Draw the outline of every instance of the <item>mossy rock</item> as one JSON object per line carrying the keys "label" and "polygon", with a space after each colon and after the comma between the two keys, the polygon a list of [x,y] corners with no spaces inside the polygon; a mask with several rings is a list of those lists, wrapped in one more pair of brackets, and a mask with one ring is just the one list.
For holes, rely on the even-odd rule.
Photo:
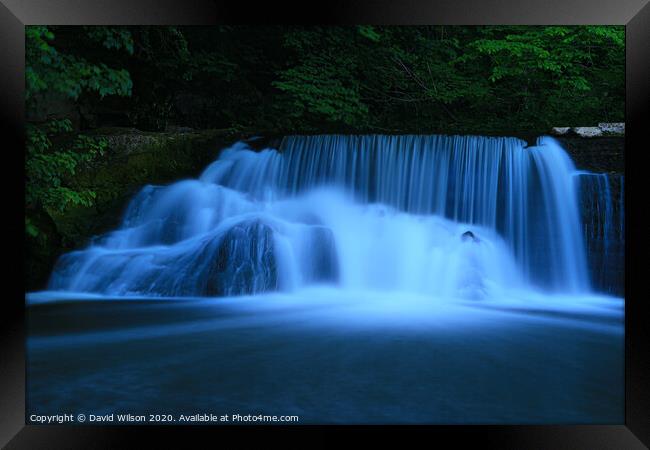
{"label": "mossy rock", "polygon": [[47,211],[51,224],[48,241],[39,245],[38,254],[47,255],[47,264],[30,267],[27,276],[27,285],[30,290],[43,288],[54,260],[63,253],[89,244],[93,236],[105,233],[119,226],[124,211],[131,197],[146,184],[167,184],[180,179],[198,176],[208,163],[216,159],[221,150],[242,138],[239,130],[213,130],[162,132],[143,132],[130,128],[100,128],[90,134],[107,139],[108,146],[104,156],[83,167],[79,167],[73,181],[74,187],[81,189],[89,189],[96,193],[94,206],[72,206],[63,211]]}

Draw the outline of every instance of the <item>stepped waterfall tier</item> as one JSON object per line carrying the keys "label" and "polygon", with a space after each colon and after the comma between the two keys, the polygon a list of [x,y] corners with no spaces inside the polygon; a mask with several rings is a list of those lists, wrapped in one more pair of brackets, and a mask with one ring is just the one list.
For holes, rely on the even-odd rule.
{"label": "stepped waterfall tier", "polygon": [[[413,292],[441,298],[476,299],[499,298],[505,291],[526,289],[560,293],[619,292],[620,279],[607,278],[604,253],[622,248],[623,210],[599,199],[609,196],[608,178],[577,172],[569,156],[553,138],[541,137],[533,147],[516,137],[442,136],[322,135],[285,137],[278,148],[255,151],[242,142],[222,151],[218,159],[206,168],[198,179],[183,180],[168,186],[146,186],[132,199],[119,229],[95,239],[88,248],[62,256],[56,266],[48,287],[53,290],[120,295],[175,296],[229,296],[293,290],[324,284],[351,290]],[[622,197],[622,181],[616,185]]]}

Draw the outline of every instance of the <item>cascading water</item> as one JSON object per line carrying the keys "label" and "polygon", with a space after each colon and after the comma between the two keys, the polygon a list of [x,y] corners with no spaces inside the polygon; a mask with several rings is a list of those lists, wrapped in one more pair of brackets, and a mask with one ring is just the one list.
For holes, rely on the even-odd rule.
{"label": "cascading water", "polygon": [[540,138],[533,147],[516,138],[444,136],[296,136],[285,138],[277,149],[253,150],[241,142],[227,149],[196,179],[183,180],[167,186],[146,186],[131,200],[119,229],[94,239],[90,247],[61,256],[50,279],[50,292],[28,293],[28,414],[53,415],[66,411],[143,415],[162,410],[178,419],[192,407],[201,412],[264,415],[291,414],[304,423],[615,423],[624,417],[624,303],[620,297],[620,278],[612,278],[623,249],[622,177],[577,171],[567,154],[553,138]]}
{"label": "cascading water", "polygon": [[255,152],[241,142],[226,150],[195,180],[185,180],[165,187],[147,186],[131,201],[120,229],[96,240],[89,248],[64,255],[58,262],[50,282],[50,289],[116,295],[192,296],[226,296],[279,290],[288,291],[316,284],[331,284],[344,289],[413,292],[444,298],[498,298],[505,290],[537,287],[558,292],[588,292],[590,285],[573,162],[553,138],[541,137],[533,148],[520,139],[470,136],[330,136],[286,137],[279,148]]}
{"label": "cascading water", "polygon": [[599,291],[622,296],[624,283],[624,195],[624,177],[620,175],[615,175],[604,173],[576,172],[579,188],[579,199],[586,246],[587,258],[593,285]]}

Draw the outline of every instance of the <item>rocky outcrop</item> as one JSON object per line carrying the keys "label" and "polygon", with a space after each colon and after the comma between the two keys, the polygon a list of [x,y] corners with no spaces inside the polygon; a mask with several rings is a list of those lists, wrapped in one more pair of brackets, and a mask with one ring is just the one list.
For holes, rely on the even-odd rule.
{"label": "rocky outcrop", "polygon": [[75,187],[94,191],[96,196],[94,205],[90,207],[78,206],[69,208],[64,211],[47,211],[44,215],[49,223],[40,220],[37,226],[49,230],[46,242],[28,241],[27,254],[39,255],[38,260],[31,258],[26,268],[27,274],[26,281],[28,290],[45,288],[54,261],[62,253],[86,246],[92,237],[117,227],[129,199],[145,184],[165,184],[181,178],[197,176],[207,164],[215,159],[221,150],[241,138],[238,130],[210,130],[175,132],[144,132],[131,128],[112,127],[95,129],[87,134],[107,139],[108,147],[103,156],[92,163],[79,168],[74,178]]}
{"label": "rocky outcrop", "polygon": [[588,138],[594,137],[598,137],[603,135],[603,131],[598,127],[576,127],[571,129],[575,134],[581,137]]}
{"label": "rocky outcrop", "polygon": [[586,138],[590,138],[608,136],[624,136],[625,132],[625,123],[599,123],[598,126],[566,127],[553,127],[551,130],[551,134],[555,136],[574,136]]}
{"label": "rocky outcrop", "polygon": [[223,296],[244,295],[277,290],[278,284],[277,267],[274,247],[273,230],[267,225],[259,221],[252,221],[238,224],[231,228],[222,239],[217,251],[215,260],[209,263],[210,271],[205,291],[198,294]]}
{"label": "rocky outcrop", "polygon": [[603,132],[604,134],[608,135],[625,136],[625,123],[599,123],[598,126]]}
{"label": "rocky outcrop", "polygon": [[571,157],[578,169],[598,173],[605,173],[624,174],[625,167],[624,163],[625,141],[624,137],[610,137],[584,138],[575,135],[571,136],[562,136],[556,138]]}

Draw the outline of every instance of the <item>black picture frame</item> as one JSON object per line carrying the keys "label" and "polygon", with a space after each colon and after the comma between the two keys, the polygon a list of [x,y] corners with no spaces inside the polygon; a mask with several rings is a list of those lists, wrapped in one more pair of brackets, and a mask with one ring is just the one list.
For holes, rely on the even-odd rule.
{"label": "black picture frame", "polygon": [[63,425],[25,425],[25,313],[22,265],[17,262],[25,258],[22,245],[16,245],[11,253],[5,253],[7,281],[0,314],[3,318],[0,365],[0,444],[9,448],[122,448],[144,437],[148,447],[152,439],[165,443],[164,448],[195,442],[217,432],[220,441],[235,433],[241,445],[259,432],[292,440],[296,431],[314,431],[326,440],[341,441],[341,432],[378,433],[383,438],[387,431],[405,433],[424,442],[438,443],[451,438],[455,445],[469,444],[500,448],[553,448],[626,449],[643,448],[650,445],[650,362],[647,298],[643,284],[648,273],[643,243],[647,230],[647,203],[643,187],[645,180],[643,154],[650,150],[644,141],[650,103],[650,6],[647,0],[446,0],[442,1],[388,0],[337,0],[297,3],[193,0],[3,0],[0,4],[0,37],[2,56],[0,70],[0,114],[9,131],[3,135],[5,198],[11,201],[11,212],[5,215],[6,229],[17,236],[24,235],[23,193],[24,179],[20,168],[24,166],[24,26],[32,24],[63,25],[119,24],[188,25],[281,23],[338,24],[441,24],[449,25],[512,24],[626,24],[626,141],[625,145],[626,277],[625,351],[626,371],[625,423],[621,424],[539,426],[441,426],[383,427],[295,426],[289,430],[284,427],[180,427],[136,426],[106,427]]}

